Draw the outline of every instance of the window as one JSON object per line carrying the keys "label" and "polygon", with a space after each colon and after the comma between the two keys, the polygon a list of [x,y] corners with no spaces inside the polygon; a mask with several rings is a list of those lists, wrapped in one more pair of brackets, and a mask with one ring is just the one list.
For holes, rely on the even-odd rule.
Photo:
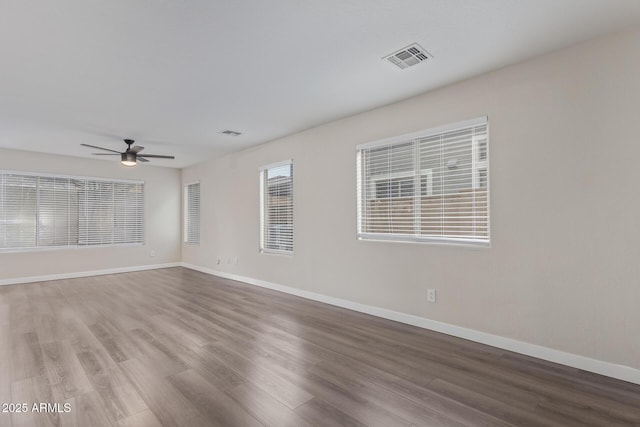
{"label": "window", "polygon": [[37,219],[36,215],[37,203],[37,177],[12,174],[0,173],[0,248],[23,248],[36,246],[36,228]]}
{"label": "window", "polygon": [[107,245],[116,244],[142,244],[144,240],[144,183],[137,181],[120,181],[91,178],[50,175],[40,175],[18,172],[0,172],[0,250],[27,248]]}
{"label": "window", "polygon": [[184,185],[183,203],[184,215],[183,241],[188,244],[193,244],[198,245],[200,242],[200,182]]}
{"label": "window", "polygon": [[38,184],[38,208],[33,211],[38,213],[37,241],[39,246],[68,246],[77,244],[79,235],[79,215],[78,190],[77,183],[70,178],[48,177],[32,177]]}
{"label": "window", "polygon": [[434,241],[485,245],[489,243],[488,168],[488,124],[486,117],[470,121],[358,146],[357,150],[358,238],[381,240]]}
{"label": "window", "polygon": [[293,249],[293,165],[292,160],[266,166],[260,169],[261,198],[260,202],[261,224],[261,235],[260,248],[261,252],[292,253]]}
{"label": "window", "polygon": [[139,182],[111,181],[91,179],[76,180],[79,197],[79,211],[80,215],[78,245],[84,246],[118,244],[138,243],[142,244],[144,240],[143,232],[144,204],[144,184]]}
{"label": "window", "polygon": [[[378,199],[390,198],[411,197],[414,191],[415,179],[412,173],[403,172],[391,174],[382,174],[372,177],[371,184],[376,186],[370,191],[375,192],[375,198]],[[432,170],[421,170],[419,181],[421,196],[431,196],[433,191]]]}

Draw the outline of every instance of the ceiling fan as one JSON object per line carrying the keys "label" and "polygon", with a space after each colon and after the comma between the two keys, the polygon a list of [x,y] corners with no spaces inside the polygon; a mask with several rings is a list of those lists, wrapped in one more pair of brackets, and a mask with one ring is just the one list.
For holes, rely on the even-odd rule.
{"label": "ceiling fan", "polygon": [[136,142],[131,139],[123,139],[127,146],[126,152],[121,152],[106,148],[85,144],[80,144],[80,145],[107,151],[112,153],[91,153],[94,155],[121,155],[121,163],[125,166],[136,166],[137,161],[146,162],[150,161],[146,158],[148,158],[176,159],[172,156],[147,154],[138,154],[145,148],[141,146],[131,146]]}

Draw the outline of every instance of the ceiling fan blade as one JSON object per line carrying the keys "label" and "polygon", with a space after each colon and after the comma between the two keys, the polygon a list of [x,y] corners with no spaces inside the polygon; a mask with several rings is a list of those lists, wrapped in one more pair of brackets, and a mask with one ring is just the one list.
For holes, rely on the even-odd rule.
{"label": "ceiling fan blade", "polygon": [[136,157],[137,161],[144,162],[148,162],[150,161],[142,157],[138,156]]}
{"label": "ceiling fan blade", "polygon": [[104,151],[109,151],[111,152],[121,154],[118,151],[105,148],[91,145],[87,144],[80,144],[80,145],[97,149],[106,150]]}
{"label": "ceiling fan blade", "polygon": [[135,146],[131,148],[131,151],[133,151],[137,153],[138,153],[143,150],[144,150],[144,147],[140,146]]}
{"label": "ceiling fan blade", "polygon": [[141,154],[138,158],[141,156],[147,157],[150,158],[158,158],[171,159],[175,159],[175,157],[173,156],[158,155],[146,154]]}
{"label": "ceiling fan blade", "polygon": [[92,155],[97,155],[102,156],[102,155],[106,156],[110,156],[121,155],[120,153],[92,153]]}

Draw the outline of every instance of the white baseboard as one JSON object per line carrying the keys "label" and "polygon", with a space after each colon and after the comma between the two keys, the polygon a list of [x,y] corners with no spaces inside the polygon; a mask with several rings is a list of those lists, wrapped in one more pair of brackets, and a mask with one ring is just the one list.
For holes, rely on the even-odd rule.
{"label": "white baseboard", "polygon": [[171,262],[173,263],[168,263],[149,265],[125,267],[108,269],[79,272],[67,273],[48,275],[25,277],[5,279],[0,279],[0,286],[37,282],[57,280],[68,279],[92,276],[131,272],[164,268],[181,266],[182,262]]}
{"label": "white baseboard", "polygon": [[526,355],[575,368],[607,376],[640,385],[640,370],[630,367],[590,358],[496,335],[395,311],[341,299],[248,277],[241,276],[198,266],[182,262],[183,267],[224,278],[278,291],[352,310],[434,331]]}

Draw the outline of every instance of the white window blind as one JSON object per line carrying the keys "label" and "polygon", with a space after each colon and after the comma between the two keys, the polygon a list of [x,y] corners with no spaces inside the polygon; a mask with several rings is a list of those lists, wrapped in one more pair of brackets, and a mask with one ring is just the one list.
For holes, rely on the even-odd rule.
{"label": "white window blind", "polygon": [[200,199],[200,183],[192,183],[184,186],[184,199],[183,203],[184,211],[183,219],[184,223],[183,238],[184,242],[190,244],[200,244],[200,208],[201,204]]}
{"label": "white window blind", "polygon": [[79,183],[79,195],[81,202],[80,206],[79,239],[78,244],[84,246],[113,244],[114,238],[114,187],[113,182],[87,180]]}
{"label": "white window blind", "polygon": [[114,182],[113,194],[114,210],[114,237],[113,244],[144,243],[144,188],[142,183]]}
{"label": "white window blind", "polygon": [[261,241],[260,248],[262,252],[292,253],[293,249],[293,162],[290,160],[283,162],[262,167],[260,173],[261,195],[260,205],[261,221]]}
{"label": "white window blind", "polygon": [[37,203],[37,177],[8,173],[0,173],[0,248],[18,248],[35,247],[36,241],[37,219],[36,215]]}
{"label": "white window blind", "polygon": [[357,151],[358,235],[360,239],[426,241],[436,241],[485,245],[489,243],[488,126],[486,117],[471,121],[359,146]]}
{"label": "white window blind", "polygon": [[51,177],[39,177],[38,192],[38,207],[37,211],[38,221],[38,246],[66,246],[75,245],[78,240],[78,192],[77,181],[69,178]]}
{"label": "white window blind", "polygon": [[140,244],[144,242],[144,184],[139,182],[115,181],[110,181],[94,179],[78,180],[79,208],[79,232],[78,245],[83,246],[122,244]]}
{"label": "white window blind", "polygon": [[0,249],[82,246],[113,244],[139,244],[144,242],[144,183],[135,181],[113,181],[91,178],[0,172]]}

